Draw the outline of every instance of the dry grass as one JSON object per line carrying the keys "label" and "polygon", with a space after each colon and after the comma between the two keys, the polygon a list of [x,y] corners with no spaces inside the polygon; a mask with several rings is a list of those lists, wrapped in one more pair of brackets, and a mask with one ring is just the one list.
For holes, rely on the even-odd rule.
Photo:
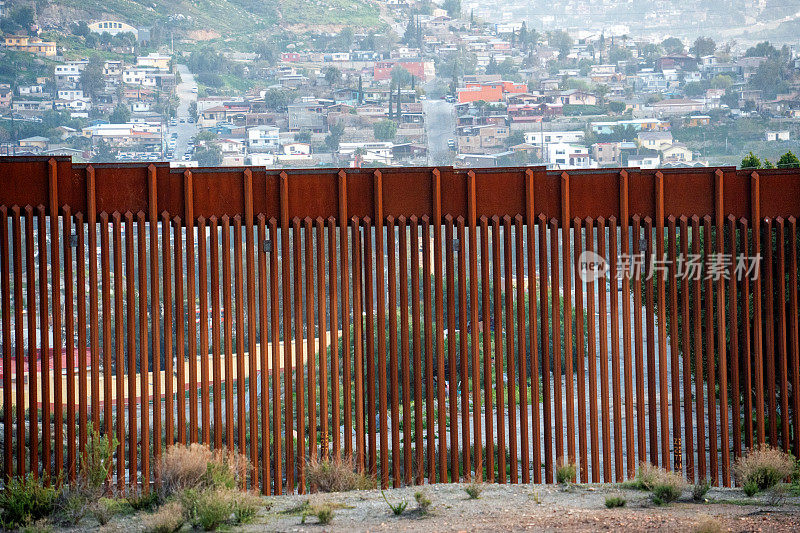
{"label": "dry grass", "polygon": [[692,530],[693,533],[722,533],[724,530],[718,520],[707,516],[697,522]]}
{"label": "dry grass", "polygon": [[172,533],[181,529],[184,523],[184,510],[182,506],[179,502],[173,501],[162,506],[158,512],[144,517],[143,522],[144,531],[147,533]]}
{"label": "dry grass", "polygon": [[368,490],[377,487],[374,479],[357,471],[353,458],[334,458],[327,460],[313,458],[306,461],[306,477],[309,484],[321,492],[342,492],[356,490]]}
{"label": "dry grass", "polygon": [[167,449],[160,462],[159,467],[163,490],[167,495],[202,486],[234,488],[245,480],[250,464],[247,458],[235,452],[225,449],[211,451],[208,446],[194,443],[188,446],[182,445],[176,445]]}
{"label": "dry grass", "polygon": [[213,454],[208,447],[200,444],[193,443],[187,446],[179,444],[169,447],[163,455],[159,465],[159,470],[163,489],[167,495],[201,485],[208,471],[208,465],[213,459]]}
{"label": "dry grass", "polygon": [[759,491],[767,490],[793,474],[795,470],[795,462],[792,456],[778,449],[765,445],[752,448],[749,452],[735,461],[733,468],[734,478],[740,486],[748,485],[755,488]]}

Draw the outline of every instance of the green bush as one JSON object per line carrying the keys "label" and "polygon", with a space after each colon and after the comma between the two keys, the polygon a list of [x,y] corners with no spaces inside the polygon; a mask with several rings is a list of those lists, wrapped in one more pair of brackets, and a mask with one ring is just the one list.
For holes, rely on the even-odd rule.
{"label": "green bush", "polygon": [[257,493],[253,492],[246,492],[240,493],[233,499],[233,514],[235,523],[240,524],[250,522],[256,515],[261,505],[261,500]]}
{"label": "green bush", "polygon": [[680,487],[673,483],[665,482],[661,482],[652,487],[653,501],[658,505],[667,504],[676,501],[680,496],[682,491]]}
{"label": "green bush", "polygon": [[195,504],[195,516],[193,521],[193,525],[207,531],[213,531],[226,522],[232,513],[233,503],[232,498],[234,497],[229,491],[223,490],[209,490],[199,494]]}
{"label": "green bush", "polygon": [[414,496],[417,503],[417,508],[420,514],[427,514],[432,503],[425,493],[421,491],[417,491]]}
{"label": "green bush", "polygon": [[45,486],[43,481],[29,475],[24,480],[12,479],[6,486],[5,490],[0,493],[0,526],[5,529],[13,529],[25,526],[50,515],[53,511],[56,498],[58,494],[55,488]]}
{"label": "green bush", "polygon": [[324,506],[318,509],[316,513],[319,523],[323,525],[327,525],[331,523],[334,516],[334,510],[329,506]]}
{"label": "green bush", "polygon": [[127,503],[131,506],[134,511],[140,511],[144,510],[148,511],[152,511],[159,505],[160,501],[158,493],[155,491],[144,492],[146,491],[140,489],[133,492],[130,496],[126,498]]}
{"label": "green bush", "polygon": [[746,493],[751,496],[760,491],[766,490],[776,485],[784,479],[791,477],[795,472],[795,462],[792,456],[780,450],[765,445],[751,449],[743,456],[737,459],[733,467],[734,477],[737,482],[742,485]]}
{"label": "green bush", "polygon": [[702,501],[706,494],[709,490],[711,486],[710,480],[704,480],[697,484],[693,485],[692,492],[692,497],[694,501]]}
{"label": "green bush", "polygon": [[101,435],[90,422],[88,429],[88,433],[89,437],[87,442],[86,451],[82,458],[80,472],[80,482],[88,489],[95,491],[100,491],[104,486],[105,482],[109,477],[113,463],[113,454],[119,443],[115,437],[109,439],[108,435]]}
{"label": "green bush", "polygon": [[165,505],[157,512],[144,518],[143,523],[145,533],[173,533],[181,529],[185,521],[183,513],[184,510],[179,502],[174,501]]}
{"label": "green bush", "polygon": [[482,485],[478,483],[471,483],[466,486],[464,490],[468,494],[470,499],[478,499],[483,489]]}
{"label": "green bush", "polygon": [[605,506],[608,508],[613,508],[624,507],[626,504],[626,498],[619,496],[608,496],[605,500]]}
{"label": "green bush", "polygon": [[575,463],[569,462],[561,462],[556,469],[556,479],[557,483],[562,484],[566,484],[571,483],[575,479],[576,473],[576,467]]}

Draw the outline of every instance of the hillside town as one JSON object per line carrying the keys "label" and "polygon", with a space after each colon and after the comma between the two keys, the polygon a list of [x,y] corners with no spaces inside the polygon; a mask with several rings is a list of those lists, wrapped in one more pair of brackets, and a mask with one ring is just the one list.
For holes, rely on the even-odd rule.
{"label": "hillside town", "polygon": [[0,153],[11,155],[71,155],[75,161],[170,161],[176,166],[355,167],[393,165],[446,165],[480,167],[536,164],[559,170],[628,166],[647,168],[735,165],[750,151],[776,163],[780,154],[796,149],[800,125],[800,51],[797,47],[663,35],[638,37],[622,24],[599,30],[536,30],[525,21],[489,22],[456,0],[442,3],[387,0],[379,2],[384,30],[343,29],[228,48],[224,43],[135,25],[117,19],[76,21],[65,27],[41,26],[32,7],[3,2],[0,86]]}

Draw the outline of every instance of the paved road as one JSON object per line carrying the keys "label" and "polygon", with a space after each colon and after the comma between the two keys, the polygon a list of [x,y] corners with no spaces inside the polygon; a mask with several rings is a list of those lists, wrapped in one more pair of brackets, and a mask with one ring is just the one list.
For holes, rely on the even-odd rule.
{"label": "paved road", "polygon": [[455,117],[453,104],[437,99],[424,100],[423,105],[428,143],[428,164],[433,166],[438,165],[452,165],[454,153],[447,145],[448,139],[455,139]]}
{"label": "paved road", "polygon": [[196,83],[192,74],[186,65],[181,64],[176,67],[181,77],[181,82],[177,87],[176,91],[180,101],[177,112],[178,120],[178,125],[168,127],[168,133],[177,132],[178,136],[176,146],[174,153],[173,161],[180,161],[188,146],[188,142],[197,132],[197,125],[193,123],[188,123],[189,115],[189,107],[192,102],[197,102],[197,93],[192,92],[192,88],[196,88]]}

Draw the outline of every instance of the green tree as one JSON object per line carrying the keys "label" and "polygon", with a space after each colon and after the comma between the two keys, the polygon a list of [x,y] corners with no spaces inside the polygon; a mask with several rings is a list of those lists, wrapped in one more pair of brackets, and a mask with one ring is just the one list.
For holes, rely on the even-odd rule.
{"label": "green tree", "polygon": [[550,46],[559,50],[559,59],[565,59],[568,54],[573,42],[568,33],[562,30],[557,30],[549,33],[548,42]]}
{"label": "green tree", "polygon": [[341,82],[342,78],[341,72],[338,68],[334,67],[328,67],[325,72],[324,78],[329,85],[335,85]]}
{"label": "green tree", "polygon": [[115,108],[113,112],[109,116],[109,122],[113,124],[121,124],[129,122],[131,114],[129,108],[125,105],[121,103],[118,103]]}
{"label": "green tree", "polygon": [[626,106],[624,102],[618,101],[611,101],[608,103],[608,107],[611,112],[617,114],[621,114],[625,112]]}
{"label": "green tree", "polygon": [[511,132],[506,140],[506,146],[509,147],[525,143],[524,132],[520,130],[515,130]]}
{"label": "green tree", "polygon": [[373,126],[373,132],[376,139],[380,141],[391,141],[395,138],[397,131],[397,123],[394,121],[389,119],[376,122]]}
{"label": "green tree", "polygon": [[733,85],[733,80],[731,76],[721,74],[717,74],[711,81],[710,84],[712,88],[717,89],[726,89]]}
{"label": "green tree", "polygon": [[740,169],[757,169],[761,168],[761,162],[759,158],[751,151],[748,155],[744,157],[740,164]]}
{"label": "green tree", "polygon": [[690,48],[689,52],[693,55],[698,58],[705,56],[710,55],[714,53],[716,49],[716,44],[714,40],[710,38],[698,37],[694,42],[692,47]]}
{"label": "green tree", "polygon": [[189,114],[192,119],[196,121],[198,119],[197,104],[197,103],[198,102],[194,101],[190,103],[188,110]]}
{"label": "green tree", "polygon": [[220,165],[222,161],[222,153],[220,148],[215,144],[209,144],[198,148],[195,152],[194,159],[197,161],[199,166],[207,167]]}
{"label": "green tree", "polygon": [[325,144],[328,149],[333,152],[338,151],[340,142],[344,132],[344,125],[336,123],[329,126],[329,134],[325,138]]}
{"label": "green tree", "polygon": [[670,37],[662,41],[661,45],[668,54],[679,54],[684,52],[684,46],[683,42],[679,39],[675,37]]}
{"label": "green tree", "polygon": [[270,88],[265,93],[264,100],[264,104],[267,109],[274,111],[281,111],[285,110],[290,102],[289,94],[285,91],[280,89]]}
{"label": "green tree", "polygon": [[461,0],[445,0],[441,7],[446,10],[449,17],[454,18],[460,18],[461,12]]}
{"label": "green tree", "polygon": [[103,71],[104,63],[101,57],[95,54],[89,58],[88,62],[81,73],[80,78],[80,85],[85,94],[93,98],[105,88],[105,83]]}
{"label": "green tree", "polygon": [[749,48],[745,53],[745,57],[760,57],[775,58],[779,56],[780,52],[772,45],[767,41],[759,43],[754,47]]}
{"label": "green tree", "polygon": [[95,146],[93,150],[92,162],[112,162],[116,160],[117,150],[115,149],[105,141],[101,139]]}
{"label": "green tree", "polygon": [[789,151],[781,156],[777,164],[777,168],[800,168],[800,161],[796,155]]}
{"label": "green tree", "polygon": [[86,21],[79,21],[73,25],[71,30],[73,34],[78,36],[85,37],[90,34],[90,30]]}

